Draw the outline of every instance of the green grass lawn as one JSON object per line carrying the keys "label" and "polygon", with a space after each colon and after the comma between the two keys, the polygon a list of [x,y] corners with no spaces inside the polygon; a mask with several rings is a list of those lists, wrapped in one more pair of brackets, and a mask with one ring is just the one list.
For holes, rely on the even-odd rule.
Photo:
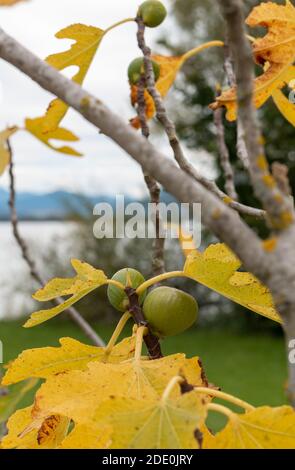
{"label": "green grass lawn", "polygon": [[[163,349],[164,354],[180,352],[185,352],[188,357],[199,356],[202,360],[209,382],[219,386],[224,391],[238,396],[254,405],[268,405],[277,406],[287,402],[284,393],[284,385],[287,375],[283,337],[259,334],[238,335],[229,331],[192,329],[182,335],[164,340]],[[7,362],[14,358],[24,349],[48,346],[57,346],[59,337],[70,336],[82,341],[89,342],[74,325],[64,322],[57,322],[53,321],[32,329],[23,329],[20,322],[0,322],[0,338],[3,344],[4,354],[4,361]],[[105,340],[109,339],[112,327],[97,326],[97,330]],[[210,427],[217,429],[223,421],[219,416],[212,416],[209,421]],[[22,406],[27,405],[32,399],[32,395],[23,401]]]}

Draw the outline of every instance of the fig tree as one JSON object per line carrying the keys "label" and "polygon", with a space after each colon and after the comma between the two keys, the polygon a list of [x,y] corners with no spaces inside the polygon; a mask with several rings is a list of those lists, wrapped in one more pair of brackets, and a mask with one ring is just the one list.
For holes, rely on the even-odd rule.
{"label": "fig tree", "polygon": [[[135,289],[145,281],[145,279],[142,274],[138,271],[134,269],[130,268],[124,268],[113,275],[112,279],[121,283],[125,286],[129,286]],[[129,301],[127,296],[125,292],[121,289],[115,285],[109,284],[108,287],[107,294],[109,301],[113,307],[119,311],[124,312],[128,309]],[[146,295],[146,291],[140,295],[139,300],[140,305],[142,304]]]}
{"label": "fig tree", "polygon": [[[128,75],[129,81],[132,85],[136,85],[139,81],[141,77],[145,70],[144,67],[144,60],[143,56],[138,58],[134,59],[130,64],[128,68]],[[160,65],[156,62],[152,60],[153,69],[156,82],[159,78],[160,74]]]}
{"label": "fig tree", "polygon": [[180,333],[189,328],[196,321],[198,312],[198,305],[195,299],[190,295],[178,289],[169,287],[162,286],[151,291],[147,296],[143,305],[143,311],[145,318],[148,322],[151,330],[154,334],[160,338],[167,336],[172,336]]}
{"label": "fig tree", "polygon": [[142,3],[139,8],[138,14],[142,19],[145,25],[146,26],[152,28],[159,26],[165,19],[167,15],[167,11],[163,3],[158,0],[147,0]]}

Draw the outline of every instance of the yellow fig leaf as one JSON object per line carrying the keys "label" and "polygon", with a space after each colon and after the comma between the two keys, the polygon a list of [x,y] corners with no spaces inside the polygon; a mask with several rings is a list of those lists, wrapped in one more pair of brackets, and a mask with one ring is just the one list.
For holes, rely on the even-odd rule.
{"label": "yellow fig leaf", "polygon": [[287,97],[283,94],[281,90],[277,89],[272,94],[272,98],[275,104],[281,113],[285,118],[288,121],[295,127],[295,104],[289,101]]}
{"label": "yellow fig leaf", "polygon": [[44,117],[40,117],[33,119],[25,119],[25,126],[26,130],[43,143],[50,148],[60,153],[63,153],[69,155],[79,157],[83,155],[77,151],[69,146],[65,146],[57,147],[50,143],[51,139],[70,142],[75,142],[79,140],[77,136],[70,131],[64,128],[60,127],[48,132],[43,132]]}
{"label": "yellow fig leaf", "polygon": [[[255,107],[259,108],[277,91],[290,82],[290,72],[293,71],[294,67],[288,67],[282,70],[280,65],[274,64],[272,67],[267,69],[265,73],[254,80],[254,87],[253,102]],[[236,89],[235,87],[223,92],[210,107],[213,110],[225,105],[227,109],[226,117],[228,121],[232,121],[236,120],[237,112],[237,98]]]}
{"label": "yellow fig leaf", "polygon": [[94,417],[94,422],[99,427],[99,422],[103,426],[107,423],[113,427],[112,439],[110,448],[115,449],[198,449],[200,446],[195,434],[199,426],[203,424],[206,418],[206,407],[199,396],[193,391],[180,396],[176,399],[166,398],[161,398],[157,400],[134,400],[130,398],[118,397],[106,401],[101,404],[97,410]]}
{"label": "yellow fig leaf", "polygon": [[30,379],[18,384],[9,387],[4,391],[0,389],[0,424],[5,423],[15,410],[20,402],[26,394],[36,386],[39,380],[34,379]]}
{"label": "yellow fig leaf", "polygon": [[18,411],[9,419],[7,425],[8,429],[8,433],[1,442],[3,449],[52,449],[58,447],[67,434],[69,426],[69,419],[59,416],[51,416],[49,417],[39,424],[38,428],[34,428],[26,432],[23,431],[30,426],[32,421],[32,406]]}
{"label": "yellow fig leaf", "polygon": [[[104,35],[104,31],[98,28],[81,24],[73,24],[63,29],[56,34],[57,39],[69,39],[75,41],[69,50],[51,55],[46,59],[47,63],[60,71],[72,66],[77,66],[78,70],[72,79],[75,83],[82,84],[89,69],[102,39]],[[51,102],[45,115],[42,121],[42,127],[41,132],[46,133],[55,131],[64,117],[68,109],[67,105],[59,99],[56,99]]]}
{"label": "yellow fig leaf", "polygon": [[285,406],[274,408],[264,406],[248,412],[245,414],[233,414],[224,429],[214,436],[207,434],[204,437],[204,448],[217,449],[295,449],[295,412],[290,406]]}
{"label": "yellow fig leaf", "polygon": [[253,46],[253,50],[257,63],[263,63],[267,62],[280,64],[284,66],[293,64],[295,56],[294,48],[295,42],[295,8],[289,0],[286,0],[286,5],[278,5],[272,2],[262,3],[254,8],[246,19],[246,24],[252,27],[264,26],[268,29],[267,33],[264,37],[255,39]]}
{"label": "yellow fig leaf", "polygon": [[99,429],[85,425],[77,425],[68,436],[64,439],[62,443],[59,447],[59,449],[107,449],[111,445],[113,428],[108,425],[106,425]]}
{"label": "yellow fig leaf", "polygon": [[17,127],[11,127],[13,128],[8,128],[1,132],[0,133],[0,176],[3,174],[10,161],[10,156],[9,151],[7,147],[7,140],[18,130]]}
{"label": "yellow fig leaf", "polygon": [[30,318],[25,324],[24,327],[29,328],[40,324],[58,315],[97,288],[107,283],[108,280],[103,271],[95,269],[87,263],[84,263],[78,260],[72,260],[72,264],[77,273],[76,277],[69,279],[61,279],[59,278],[51,280],[45,287],[36,292],[36,293],[33,297],[39,301],[46,301],[65,296],[72,296],[61,304],[53,308],[46,310],[41,310],[33,313]]}
{"label": "yellow fig leaf", "polygon": [[[135,336],[125,339],[114,347],[109,354],[106,354],[106,349],[101,347],[89,346],[71,338],[62,338],[59,340],[61,347],[51,347],[32,349],[24,351],[10,364],[6,373],[2,381],[2,385],[8,385],[19,382],[30,377],[47,378],[53,375],[72,370],[85,370],[90,362],[97,361],[112,363],[118,363],[124,360],[131,358],[134,353],[135,345]],[[0,400],[0,417],[1,415],[1,398]]]}
{"label": "yellow fig leaf", "polygon": [[[34,419],[41,420],[50,415],[60,414],[74,420],[76,424],[87,424],[93,413],[93,409],[101,402],[114,396],[127,396],[133,399],[143,400],[159,398],[173,377],[182,373],[191,384],[202,386],[208,386],[204,381],[203,372],[197,358],[187,359],[181,353],[161,359],[155,360],[128,361],[118,364],[92,362],[88,364],[88,369],[83,371],[70,371],[62,374],[49,377],[46,382],[41,386],[36,395],[33,413]],[[171,397],[179,396],[179,391],[176,387],[172,392]],[[59,394],[54,393],[59,389]]]}
{"label": "yellow fig leaf", "polygon": [[250,273],[237,271],[241,266],[241,262],[225,244],[215,244],[210,246],[202,253],[196,250],[187,257],[184,268],[185,274],[189,277],[235,302],[259,314],[278,322],[282,322],[274,307],[273,299],[268,289],[258,281],[258,279]]}
{"label": "yellow fig leaf", "polygon": [[[264,37],[255,39],[252,44],[254,57],[257,63],[263,66],[268,65],[263,74],[258,77],[254,80],[254,92],[253,99],[254,105],[258,108],[262,106],[272,94],[290,82],[294,75],[294,69],[293,65],[295,58],[295,7],[287,0],[285,5],[278,5],[272,2],[262,3],[253,9],[245,22],[251,27],[262,26],[267,27],[268,31]],[[213,109],[223,106],[227,107],[227,119],[231,121],[236,119],[237,109],[237,104],[236,87],[231,88],[231,89],[224,91],[210,107]]]}

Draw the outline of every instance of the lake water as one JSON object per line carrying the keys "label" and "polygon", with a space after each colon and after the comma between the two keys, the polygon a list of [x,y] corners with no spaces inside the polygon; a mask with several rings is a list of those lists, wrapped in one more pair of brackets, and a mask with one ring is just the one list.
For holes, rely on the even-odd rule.
{"label": "lake water", "polygon": [[[14,318],[27,311],[30,313],[33,303],[30,296],[35,289],[36,285],[31,281],[27,265],[22,259],[20,250],[14,239],[12,234],[11,225],[7,222],[0,222],[0,318]],[[57,236],[66,239],[66,235],[73,225],[72,223],[57,222],[21,222],[20,225],[21,234],[27,241],[33,256],[40,259],[37,253],[44,253],[48,246],[52,245]],[[44,271],[44,266],[39,266],[40,271]]]}

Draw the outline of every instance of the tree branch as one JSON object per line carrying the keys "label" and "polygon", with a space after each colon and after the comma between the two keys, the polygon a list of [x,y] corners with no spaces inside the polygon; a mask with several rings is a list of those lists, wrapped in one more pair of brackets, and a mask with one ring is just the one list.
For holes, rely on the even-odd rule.
{"label": "tree branch", "polygon": [[110,110],[100,101],[40,59],[0,29],[0,57],[13,65],[35,81],[44,89],[52,93],[77,111],[120,146],[150,174],[180,201],[190,203],[197,202],[202,204],[203,216],[203,222],[209,228],[234,251],[244,264],[246,268],[260,278],[269,271],[269,264],[265,253],[257,236],[239,217],[233,210],[208,191],[205,187],[191,178],[188,174],[177,167],[151,144],[128,125],[118,116]]}
{"label": "tree branch", "polygon": [[[238,116],[237,121],[237,143],[236,147],[237,151],[237,155],[246,170],[249,171],[249,161],[248,154],[245,143],[245,137],[242,125],[240,120]],[[233,67],[231,52],[228,42],[228,37],[226,37],[224,49],[225,56],[224,67],[228,83],[230,87],[236,87],[236,79]]]}
{"label": "tree branch", "polygon": [[[24,260],[29,268],[31,277],[43,288],[46,283],[37,269],[36,264],[29,252],[28,246],[24,238],[21,236],[19,228],[19,222],[15,203],[16,199],[15,182],[14,170],[13,153],[9,139],[7,143],[10,158],[9,163],[9,175],[10,183],[9,188],[10,192],[9,207],[10,205],[11,223],[14,237],[21,251]],[[106,346],[104,342],[74,307],[70,307],[66,311],[69,317],[95,345],[103,347]],[[64,303],[63,299],[57,299],[55,303],[58,305]]]}
{"label": "tree branch", "polygon": [[223,120],[223,108],[219,108],[214,111],[214,121],[217,131],[217,141],[219,150],[221,167],[222,167],[225,179],[225,186],[226,192],[231,199],[237,200],[238,198],[234,183],[234,176],[233,169],[230,162],[230,157],[228,148],[226,144],[225,139]]}
{"label": "tree branch", "polygon": [[272,228],[276,230],[282,230],[286,228],[294,222],[294,211],[289,199],[280,190],[271,174],[264,152],[261,133],[256,111],[253,106],[254,76],[254,68],[252,51],[247,38],[242,8],[241,0],[219,0],[220,6],[227,25],[229,45],[232,51],[236,69],[238,109],[238,116],[244,131],[246,148],[248,153],[250,174],[254,191],[268,213],[269,221]]}
{"label": "tree branch", "polygon": [[[152,270],[154,277],[165,272],[164,252],[165,248],[165,241],[163,227],[160,214],[158,207],[160,203],[160,198],[161,190],[156,180],[143,170],[145,182],[150,194],[150,199],[155,208],[155,237],[153,245],[152,262]],[[148,140],[150,134],[149,127],[147,123],[146,114],[145,87],[146,80],[144,76],[142,76],[138,84],[137,101],[137,110],[138,116],[141,126],[142,135]]]}

